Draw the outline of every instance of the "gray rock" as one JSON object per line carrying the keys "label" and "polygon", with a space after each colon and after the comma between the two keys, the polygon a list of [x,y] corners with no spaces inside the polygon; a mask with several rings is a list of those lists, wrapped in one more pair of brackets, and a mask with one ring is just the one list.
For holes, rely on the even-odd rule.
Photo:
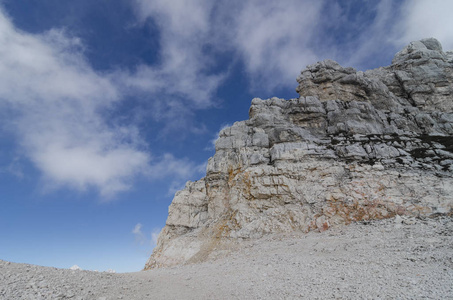
{"label": "gray rock", "polygon": [[241,239],[254,239],[270,233],[319,230],[359,221],[389,218],[397,215],[397,225],[412,223],[413,217],[453,213],[453,62],[449,53],[444,53],[439,42],[432,38],[413,42],[395,55],[392,65],[360,73],[352,68],[344,68],[334,61],[326,60],[307,67],[297,79],[299,98],[287,100],[276,98],[265,100],[254,98],[249,111],[249,120],[236,123],[222,131],[216,143],[216,154],[208,161],[206,177],[198,181],[187,183],[185,189],[177,193],[170,207],[166,225],[159,237],[157,246],[146,265],[145,269],[207,260],[220,250]]}

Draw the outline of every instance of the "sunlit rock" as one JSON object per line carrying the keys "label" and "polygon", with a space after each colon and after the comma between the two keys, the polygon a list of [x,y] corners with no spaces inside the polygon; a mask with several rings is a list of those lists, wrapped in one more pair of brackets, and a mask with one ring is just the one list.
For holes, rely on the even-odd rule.
{"label": "sunlit rock", "polygon": [[297,79],[299,98],[287,100],[276,98],[265,100],[253,99],[248,120],[239,122],[221,131],[215,146],[216,153],[208,162],[206,176],[199,181],[187,183],[185,189],[177,193],[170,207],[167,222],[159,237],[157,246],[144,269],[206,260],[232,247],[243,239],[254,239],[269,233],[299,231],[326,230],[330,227],[357,221],[388,218],[396,216],[415,217],[452,214],[453,202],[453,60],[450,52],[444,53],[439,42],[431,38],[411,43],[395,55],[392,65],[359,73],[352,68],[344,68],[334,61],[326,60],[307,67]]}

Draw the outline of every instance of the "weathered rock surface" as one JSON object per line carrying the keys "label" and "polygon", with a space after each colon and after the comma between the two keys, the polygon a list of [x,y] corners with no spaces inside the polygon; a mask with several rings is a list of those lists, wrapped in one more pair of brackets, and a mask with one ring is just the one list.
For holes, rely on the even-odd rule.
{"label": "weathered rock surface", "polygon": [[431,38],[412,43],[396,54],[390,66],[362,72],[342,67],[334,61],[326,60],[307,67],[297,79],[300,98],[288,100],[274,98],[267,100],[253,99],[248,120],[239,122],[221,132],[216,144],[216,153],[208,162],[206,177],[196,182],[188,182],[185,189],[177,193],[170,207],[167,222],[158,239],[158,244],[144,269],[205,260],[243,239],[254,239],[269,233],[318,230],[323,231],[332,226],[363,220],[390,218],[396,215],[418,216],[451,215],[453,210],[453,52],[443,52],[439,42]]}

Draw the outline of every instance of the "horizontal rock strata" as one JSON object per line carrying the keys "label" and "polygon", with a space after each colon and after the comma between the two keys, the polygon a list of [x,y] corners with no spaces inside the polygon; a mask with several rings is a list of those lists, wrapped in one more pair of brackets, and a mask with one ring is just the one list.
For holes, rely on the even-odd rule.
{"label": "horizontal rock strata", "polygon": [[211,255],[242,239],[258,238],[267,233],[298,231],[325,230],[332,226],[365,220],[388,218],[396,215],[429,216],[442,214],[451,215],[453,208],[453,52],[443,52],[439,42],[431,38],[412,43],[396,54],[390,66],[362,72],[342,67],[334,61],[326,60],[307,67],[297,79],[300,98],[288,100],[274,98],[266,100],[253,99],[249,114],[249,120],[238,122],[222,131],[216,143],[216,154],[208,161],[206,177],[198,181],[187,183],[185,189],[177,193],[170,207],[167,222],[158,239],[158,244],[144,269],[205,260]]}

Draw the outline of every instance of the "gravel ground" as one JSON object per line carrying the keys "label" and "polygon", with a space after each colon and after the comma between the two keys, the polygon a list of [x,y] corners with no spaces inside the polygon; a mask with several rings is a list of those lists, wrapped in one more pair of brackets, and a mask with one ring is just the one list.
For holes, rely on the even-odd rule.
{"label": "gravel ground", "polygon": [[116,274],[60,269],[0,261],[0,299],[183,299],[416,299],[453,299],[453,223],[451,218],[426,219],[422,220],[398,218],[396,219],[359,223],[332,229],[321,233],[270,235],[258,240],[244,242],[240,249],[214,261],[143,272]]}

